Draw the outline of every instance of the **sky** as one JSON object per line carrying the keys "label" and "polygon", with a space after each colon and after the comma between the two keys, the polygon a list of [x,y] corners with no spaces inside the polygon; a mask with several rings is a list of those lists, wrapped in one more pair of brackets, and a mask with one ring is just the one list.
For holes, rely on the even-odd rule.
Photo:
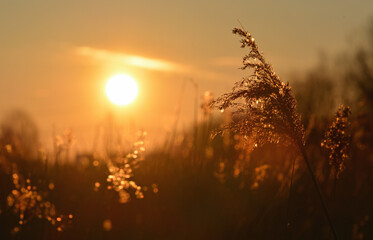
{"label": "sky", "polygon": [[[320,50],[332,55],[347,48],[350,41],[358,40],[360,34],[354,34],[364,27],[373,16],[373,0],[357,0],[301,1],[297,0],[279,1],[222,0],[188,1],[167,0],[149,1],[133,1],[119,0],[97,1],[93,0],[35,1],[0,0],[0,121],[9,111],[20,109],[28,113],[37,124],[43,145],[51,141],[51,135],[69,128],[76,134],[77,147],[80,151],[89,150],[93,145],[93,139],[108,117],[115,118],[128,133],[135,129],[145,129],[153,139],[162,137],[171,130],[177,109],[180,109],[180,128],[186,128],[193,118],[194,104],[197,95],[200,104],[204,91],[211,91],[217,96],[229,90],[245,73],[240,70],[241,58],[246,52],[239,47],[238,38],[231,33],[232,28],[242,26],[254,36],[261,50],[283,80],[293,73],[305,71],[317,63]],[[139,84],[139,95],[132,104],[122,107],[114,106],[105,95],[105,84],[111,76],[120,73],[131,75]]]}

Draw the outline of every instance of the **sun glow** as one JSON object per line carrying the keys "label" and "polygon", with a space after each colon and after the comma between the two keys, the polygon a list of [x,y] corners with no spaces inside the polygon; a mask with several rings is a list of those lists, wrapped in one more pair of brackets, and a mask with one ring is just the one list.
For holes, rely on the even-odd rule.
{"label": "sun glow", "polygon": [[134,101],[138,93],[138,87],[135,81],[131,76],[120,74],[114,76],[109,79],[106,85],[106,93],[110,101],[115,104],[121,106],[126,105]]}

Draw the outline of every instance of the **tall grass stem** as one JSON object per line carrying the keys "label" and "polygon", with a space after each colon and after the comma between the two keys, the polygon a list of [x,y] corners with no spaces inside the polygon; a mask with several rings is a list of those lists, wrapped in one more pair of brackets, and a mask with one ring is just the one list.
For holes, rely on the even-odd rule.
{"label": "tall grass stem", "polygon": [[320,201],[329,225],[332,231],[334,239],[337,240],[338,240],[337,233],[333,223],[330,215],[325,201],[322,194],[321,190],[319,186],[315,175],[309,160],[303,144],[301,143],[298,144],[298,145],[301,152],[303,158],[306,163],[307,167],[313,181],[315,187],[317,191]]}

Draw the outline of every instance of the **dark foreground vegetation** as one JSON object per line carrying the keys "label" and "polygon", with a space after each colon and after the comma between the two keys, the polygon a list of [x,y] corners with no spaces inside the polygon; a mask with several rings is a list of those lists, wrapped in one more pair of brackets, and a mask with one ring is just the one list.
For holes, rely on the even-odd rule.
{"label": "dark foreground vegetation", "polygon": [[[236,117],[228,107],[223,113],[213,114],[207,106],[212,105],[208,96],[200,114],[201,118],[189,131],[182,133],[172,132],[161,147],[150,152],[146,150],[146,136],[142,131],[132,144],[117,146],[114,141],[104,147],[105,151],[94,151],[69,158],[72,141],[71,134],[67,133],[61,138],[56,138],[54,153],[49,155],[39,151],[36,145],[37,133],[28,117],[21,114],[11,116],[3,121],[0,134],[0,239],[334,239],[333,234],[320,201],[319,189],[339,239],[373,239],[373,33],[367,37],[367,44],[351,49],[338,62],[338,67],[323,63],[314,70],[294,82],[293,90],[298,102],[297,109],[302,115],[300,126],[297,130],[304,139],[304,149],[320,189],[316,188],[302,155],[292,142],[290,134],[265,130],[254,122],[249,129],[237,131],[230,123],[240,123],[243,115]],[[337,143],[329,140],[334,138],[330,126],[333,120],[346,138]],[[344,115],[334,115],[340,103],[351,106],[352,115],[347,119]],[[228,126],[222,135],[210,136],[223,126]],[[346,120],[346,129],[337,124]],[[262,99],[268,99],[265,91],[260,94]],[[331,152],[333,147],[339,149],[340,154]],[[258,135],[253,136],[250,129],[255,128]],[[258,67],[254,61],[250,67]]]}

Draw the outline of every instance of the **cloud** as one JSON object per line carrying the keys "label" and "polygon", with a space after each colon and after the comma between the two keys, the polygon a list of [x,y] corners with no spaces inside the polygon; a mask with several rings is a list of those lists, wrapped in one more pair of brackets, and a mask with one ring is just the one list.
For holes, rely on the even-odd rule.
{"label": "cloud", "polygon": [[207,66],[201,67],[202,66],[197,67],[192,65],[187,65],[161,59],[151,58],[143,56],[111,51],[103,49],[94,48],[85,46],[75,48],[75,53],[79,55],[88,57],[102,62],[120,64],[143,68],[146,69],[167,72],[174,72],[182,74],[186,77],[190,78],[214,81],[224,81],[230,77],[221,72],[210,68],[213,67],[218,67],[234,65],[235,66],[240,62],[239,58],[228,57],[216,58],[206,61]]}
{"label": "cloud", "polygon": [[80,55],[90,57],[97,60],[111,62],[119,63],[147,69],[152,70],[171,72],[186,72],[191,69],[187,66],[180,64],[174,63],[169,61],[141,56],[137,55],[133,55],[100,49],[85,46],[76,48],[76,53]]}

